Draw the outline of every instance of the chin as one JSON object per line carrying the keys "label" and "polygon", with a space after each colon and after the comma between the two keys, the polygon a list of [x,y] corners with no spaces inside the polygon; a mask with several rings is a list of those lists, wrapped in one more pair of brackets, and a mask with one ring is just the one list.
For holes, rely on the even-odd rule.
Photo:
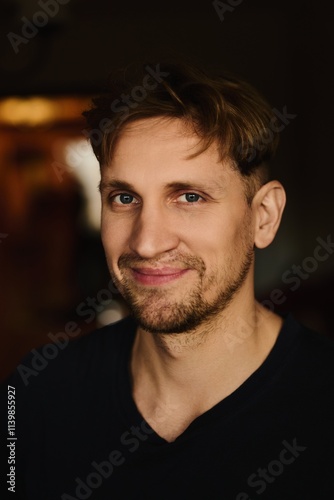
{"label": "chin", "polygon": [[224,300],[214,304],[209,304],[203,300],[185,304],[183,303],[165,304],[159,307],[153,303],[147,308],[134,304],[130,307],[133,316],[142,329],[154,334],[175,334],[190,333],[202,325],[211,323],[222,310],[226,308],[230,301],[230,300]]}
{"label": "chin", "polygon": [[137,321],[141,329],[153,334],[176,334],[189,333],[199,326],[199,323],[192,321],[178,322],[180,321],[161,321],[157,322],[153,321],[148,321],[142,318],[136,318]]}

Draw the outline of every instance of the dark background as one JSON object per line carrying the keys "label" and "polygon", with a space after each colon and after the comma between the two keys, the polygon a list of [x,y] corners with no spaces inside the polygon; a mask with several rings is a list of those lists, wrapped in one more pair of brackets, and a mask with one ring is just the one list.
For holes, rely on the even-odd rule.
{"label": "dark background", "polygon": [[[32,21],[45,2],[30,0],[2,0],[0,22],[1,33],[0,82],[0,98],[31,95],[89,97],[102,88],[111,70],[141,60],[161,61],[169,56],[180,56],[198,63],[205,68],[231,71],[247,80],[261,91],[275,109],[297,115],[281,133],[281,144],[273,166],[274,175],[286,186],[288,202],[282,225],[276,240],[269,248],[258,253],[256,279],[257,294],[260,300],[269,300],[273,289],[281,290],[285,301],[273,306],[277,312],[291,311],[305,323],[327,335],[334,335],[333,315],[334,255],[329,252],[327,261],[318,262],[312,272],[303,271],[304,277],[295,291],[281,279],[283,274],[313,255],[319,237],[325,240],[333,233],[333,146],[334,140],[333,7],[331,2],[256,0],[230,1],[229,10],[219,16],[211,1],[169,0],[164,2],[148,1],[68,0],[27,43],[20,43],[16,55],[7,36],[11,32],[22,36],[23,16]],[[1,329],[3,372],[8,372],[28,349],[49,341],[47,333],[62,331],[69,320],[77,321],[84,333],[99,324],[96,320],[89,322],[77,317],[76,306],[90,294],[93,298],[109,281],[98,233],[88,229],[80,216],[81,205],[80,188],[73,179],[62,183],[62,192],[49,189],[38,195],[38,203],[30,205],[24,225],[17,229],[6,207],[6,185],[3,181],[13,163],[3,154],[0,169],[1,221],[0,233],[8,235],[0,240],[2,304],[4,321]],[[35,136],[41,141],[45,130],[20,130],[20,142],[25,134],[31,142]],[[78,116],[77,122],[62,124],[63,128],[80,135],[84,125]],[[18,154],[17,164],[25,163],[25,172],[29,174],[29,163],[24,156],[30,154],[27,148]],[[4,125],[0,130],[4,145],[10,132],[13,141],[13,131]],[[46,248],[50,241],[56,254],[48,261]]]}

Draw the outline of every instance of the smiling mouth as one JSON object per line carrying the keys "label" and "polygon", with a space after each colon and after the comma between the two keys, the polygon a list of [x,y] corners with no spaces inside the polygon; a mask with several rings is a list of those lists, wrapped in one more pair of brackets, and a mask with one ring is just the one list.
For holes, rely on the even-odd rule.
{"label": "smiling mouth", "polygon": [[153,268],[132,268],[131,270],[132,274],[137,282],[144,285],[148,285],[155,286],[160,285],[174,281],[184,276],[190,269],[184,269],[176,268],[164,267],[159,269]]}

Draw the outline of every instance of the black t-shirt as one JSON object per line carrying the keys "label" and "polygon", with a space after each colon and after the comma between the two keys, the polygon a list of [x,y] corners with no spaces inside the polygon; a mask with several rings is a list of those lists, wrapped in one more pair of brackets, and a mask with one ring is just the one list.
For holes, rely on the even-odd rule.
{"label": "black t-shirt", "polygon": [[334,342],[305,328],[288,315],[272,351],[262,365],[232,394],[193,421],[174,442],[169,443],[155,433],[142,418],[132,398],[128,364],[136,327],[132,319],[128,318],[62,346],[55,346],[33,351],[20,365],[3,387],[7,395],[7,385],[14,387],[16,408],[15,440],[8,439],[7,456],[15,448],[15,469],[16,491],[12,498],[35,500],[131,499],[187,499],[198,498],[226,500],[328,500],[334,497],[334,408],[333,399],[334,377]]}

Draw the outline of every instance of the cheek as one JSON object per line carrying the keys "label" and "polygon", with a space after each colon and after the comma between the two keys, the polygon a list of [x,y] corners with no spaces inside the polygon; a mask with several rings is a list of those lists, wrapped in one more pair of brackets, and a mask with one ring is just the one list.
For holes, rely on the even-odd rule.
{"label": "cheek", "polygon": [[236,218],[233,218],[224,213],[225,214],[205,214],[207,217],[201,217],[200,214],[191,221],[184,233],[185,237],[193,240],[205,248],[215,250],[219,249],[224,250],[225,246],[229,246],[231,242],[235,240],[238,231]]}
{"label": "cheek", "polygon": [[240,215],[234,214],[227,215],[223,214],[220,216],[215,216],[202,222],[200,218],[195,219],[191,228],[188,225],[188,230],[184,234],[183,241],[191,251],[201,257],[205,262],[208,269],[220,266],[223,260],[226,264],[237,260],[239,256],[244,255],[245,251],[252,245],[251,238],[251,221],[246,217],[240,218]]}
{"label": "cheek", "polygon": [[221,261],[226,259],[226,254],[231,246],[230,243],[231,237],[225,224],[222,224],[222,221],[213,220],[207,221],[202,224],[199,219],[194,219],[193,223],[186,228],[181,235],[181,230],[179,233],[181,244],[185,246],[185,251],[193,255],[202,259],[205,265],[207,270],[212,270],[221,267]]}
{"label": "cheek", "polygon": [[124,250],[124,224],[123,226],[114,221],[112,221],[106,216],[102,216],[101,225],[101,238],[102,242],[106,255],[109,265],[112,261],[116,261],[120,255]]}

